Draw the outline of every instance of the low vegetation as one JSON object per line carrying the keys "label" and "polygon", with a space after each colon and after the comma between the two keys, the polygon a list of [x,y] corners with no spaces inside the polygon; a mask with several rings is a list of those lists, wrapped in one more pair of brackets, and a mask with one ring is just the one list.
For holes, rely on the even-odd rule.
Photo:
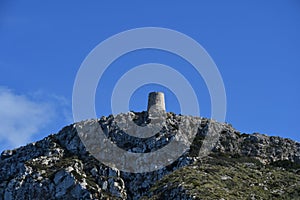
{"label": "low vegetation", "polygon": [[167,196],[171,196],[179,190],[188,195],[190,199],[273,199],[299,199],[300,195],[300,175],[292,171],[285,170],[283,167],[290,167],[291,165],[295,168],[297,166],[286,162],[277,162],[267,166],[264,165],[254,158],[215,154],[210,157],[210,158],[178,170],[173,173],[166,176],[158,182],[150,189],[151,199],[161,199]]}

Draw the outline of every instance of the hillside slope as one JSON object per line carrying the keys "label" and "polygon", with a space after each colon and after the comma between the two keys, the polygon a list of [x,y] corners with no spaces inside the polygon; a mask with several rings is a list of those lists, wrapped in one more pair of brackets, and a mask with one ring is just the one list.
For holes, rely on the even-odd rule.
{"label": "hillside slope", "polygon": [[[115,121],[116,117],[122,119],[130,115],[138,125],[146,126],[149,122],[147,112],[135,113],[131,112],[114,116],[103,117],[99,119],[83,121],[63,128],[59,133],[50,135],[42,140],[16,149],[2,152],[0,160],[0,199],[135,199],[300,199],[300,143],[291,140],[278,137],[271,137],[257,133],[253,134],[243,134],[236,130],[230,124],[223,124],[204,118],[177,115],[173,113],[167,113],[166,125],[153,137],[139,140],[127,134],[118,127]],[[196,136],[193,140],[189,149],[173,163],[161,169],[151,172],[137,173],[123,172],[117,169],[106,166],[93,157],[86,149],[79,137],[76,129],[77,125],[85,126],[93,124],[99,124],[108,138],[120,147],[128,151],[145,153],[157,150],[166,145],[173,140],[178,131],[178,127],[183,119],[189,121],[200,121]],[[204,157],[199,154],[199,150],[209,131],[220,136],[209,155]],[[208,126],[213,126],[214,130],[209,130]]]}

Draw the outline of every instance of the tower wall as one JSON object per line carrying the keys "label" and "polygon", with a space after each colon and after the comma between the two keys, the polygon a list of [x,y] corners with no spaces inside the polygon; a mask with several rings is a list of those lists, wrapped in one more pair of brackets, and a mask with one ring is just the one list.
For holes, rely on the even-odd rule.
{"label": "tower wall", "polygon": [[165,102],[164,93],[160,92],[151,92],[150,94],[149,92],[148,101],[148,106],[147,110],[148,112],[153,111],[164,111],[164,112],[166,111],[165,106]]}

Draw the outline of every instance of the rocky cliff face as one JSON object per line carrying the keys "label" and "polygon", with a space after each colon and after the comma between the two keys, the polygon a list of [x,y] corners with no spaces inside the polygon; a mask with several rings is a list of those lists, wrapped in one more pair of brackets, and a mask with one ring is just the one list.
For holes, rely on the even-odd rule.
{"label": "rocky cliff face", "polygon": [[[127,134],[118,127],[115,121],[116,117],[121,120],[124,115],[103,117],[98,120],[90,120],[65,127],[59,133],[50,135],[42,140],[16,149],[2,152],[0,160],[0,199],[140,199],[271,199],[300,198],[300,144],[291,140],[278,137],[271,137],[257,133],[249,135],[241,133],[228,124],[223,124],[207,119],[195,117],[176,115],[168,112],[165,126],[155,136],[139,140]],[[173,163],[163,168],[152,172],[138,173],[123,172],[115,168],[106,166],[93,157],[83,144],[78,135],[76,125],[99,124],[108,138],[120,147],[127,151],[145,153],[157,150],[166,145],[175,138],[178,131],[178,127],[183,118],[188,121],[200,121],[196,136],[193,140],[189,149]],[[220,136],[214,145],[209,155],[204,157],[199,154],[199,150],[203,144],[204,139],[210,131]],[[137,124],[146,126],[148,122],[148,112],[136,113],[131,112],[127,114],[132,116]],[[207,129],[210,125],[214,129]]]}

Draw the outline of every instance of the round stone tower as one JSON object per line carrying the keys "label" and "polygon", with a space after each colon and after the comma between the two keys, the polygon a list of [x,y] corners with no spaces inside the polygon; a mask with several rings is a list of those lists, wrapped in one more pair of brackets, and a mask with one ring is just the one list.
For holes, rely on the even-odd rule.
{"label": "round stone tower", "polygon": [[165,106],[165,102],[164,93],[160,92],[150,92],[148,98],[148,106],[147,111],[150,112],[164,112],[166,111]]}

